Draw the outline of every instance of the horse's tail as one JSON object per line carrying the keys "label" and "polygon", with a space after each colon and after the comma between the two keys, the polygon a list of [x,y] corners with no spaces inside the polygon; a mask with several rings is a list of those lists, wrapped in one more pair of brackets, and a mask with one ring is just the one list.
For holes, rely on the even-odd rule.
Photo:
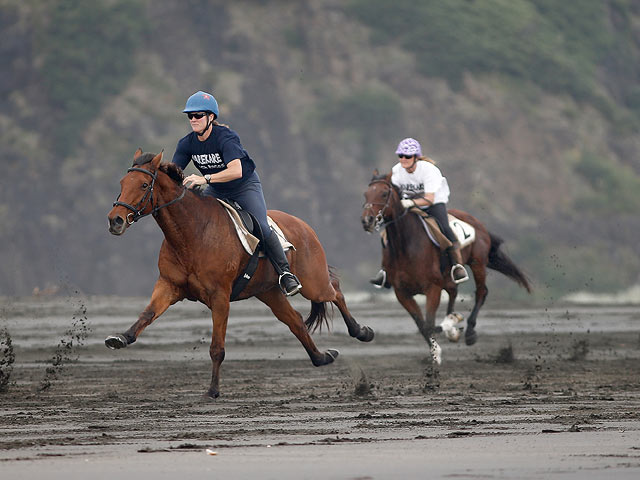
{"label": "horse's tail", "polygon": [[[321,328],[323,324],[329,329],[330,328],[327,309],[327,302],[315,302],[311,301],[311,310],[305,322],[305,324],[310,332],[313,332]],[[329,266],[329,275],[332,282],[338,278],[337,274],[332,266]]]}
{"label": "horse's tail", "polygon": [[488,267],[501,273],[510,278],[531,293],[532,289],[528,278],[499,247],[503,243],[503,239],[489,232],[491,243],[488,259]]}
{"label": "horse's tail", "polygon": [[310,332],[314,332],[318,329],[321,329],[323,323],[329,328],[327,313],[326,302],[315,302],[311,301],[311,310],[308,317],[305,321],[307,328]]}

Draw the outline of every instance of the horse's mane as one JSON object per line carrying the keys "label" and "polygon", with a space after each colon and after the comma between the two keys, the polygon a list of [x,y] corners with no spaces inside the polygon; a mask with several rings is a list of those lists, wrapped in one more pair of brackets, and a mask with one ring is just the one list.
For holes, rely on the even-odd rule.
{"label": "horse's mane", "polygon": [[[167,163],[160,163],[158,170],[166,174],[175,182],[180,185],[182,185],[184,178],[184,172],[181,167],[171,162]],[[193,188],[189,190],[196,195],[201,197],[205,197],[204,192],[205,188]]]}
{"label": "horse's mane", "polygon": [[[177,165],[171,162],[167,163],[161,163],[158,168],[159,171],[164,173],[176,183],[182,185],[184,178],[185,178],[183,169]],[[142,153],[133,162],[132,166],[142,166],[152,161],[157,155],[153,153]],[[202,197],[208,197],[204,193],[206,189],[197,187],[189,189],[195,195]]]}
{"label": "horse's mane", "polygon": [[173,180],[177,183],[183,184],[184,177],[184,173],[182,169],[177,165],[173,163],[163,163],[159,165],[159,170],[166,174]]}
{"label": "horse's mane", "polygon": [[[181,184],[184,179],[184,173],[182,169],[177,165],[171,162],[169,163],[161,163],[158,168],[158,170],[166,174],[173,180],[177,183]],[[132,166],[141,166],[146,164],[152,161],[156,156],[156,154],[150,153],[143,153],[134,159]]]}

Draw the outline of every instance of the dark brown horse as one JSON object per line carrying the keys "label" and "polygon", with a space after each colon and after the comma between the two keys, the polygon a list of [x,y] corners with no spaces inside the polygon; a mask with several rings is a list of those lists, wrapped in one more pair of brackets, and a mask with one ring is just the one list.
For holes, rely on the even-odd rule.
{"label": "dark brown horse", "polygon": [[[213,328],[210,355],[213,364],[211,382],[207,395],[212,398],[219,397],[219,370],[225,355],[225,338],[233,283],[251,259],[242,246],[230,217],[218,201],[195,193],[182,185],[183,173],[175,164],[161,164],[162,153],[157,155],[144,153],[139,149],[135,152],[133,165],[122,179],[120,196],[108,216],[110,233],[121,236],[129,225],[147,215],[153,215],[165,236],[158,258],[159,275],[149,303],[137,320],[125,333],[110,336],[104,341],[109,348],[122,348],[135,342],[140,333],[156,319],[171,305],[183,299],[199,301],[208,306],[212,313]],[[270,307],[275,316],[287,326],[303,345],[315,367],[333,363],[338,354],[336,350],[319,351],[308,332],[327,322],[326,302],[331,302],[337,306],[343,317],[351,336],[366,342],[373,340],[374,332],[369,327],[359,325],[348,311],[337,277],[330,272],[323,249],[314,231],[302,220],[279,211],[269,211],[269,215],[275,220],[296,250],[287,252],[292,271],[302,282],[301,295],[311,301],[311,310],[306,322],[290,304],[278,286],[277,274],[267,259],[261,259],[254,275],[237,299],[256,297]]]}
{"label": "dark brown horse", "polygon": [[[383,249],[382,265],[387,273],[387,281],[394,289],[397,299],[409,313],[432,349],[439,349],[432,336],[436,333],[435,320],[443,288],[448,294],[447,314],[453,313],[458,287],[450,278],[450,265],[441,255],[440,250],[429,239],[418,216],[405,210],[400,203],[400,191],[391,182],[391,174],[379,175],[376,170],[365,194],[365,202],[361,219],[365,231],[369,232],[385,227],[387,234],[388,243]],[[475,241],[462,250],[463,261],[471,268],[476,287],[474,307],[467,321],[465,340],[468,345],[474,344],[478,338],[475,329],[478,313],[486,298],[488,291],[486,284],[486,269],[490,268],[502,273],[530,292],[531,288],[527,278],[504,252],[500,250],[501,239],[487,231],[483,224],[466,212],[452,209],[451,214],[474,227],[476,231]],[[426,322],[413,296],[423,293],[426,297]]]}

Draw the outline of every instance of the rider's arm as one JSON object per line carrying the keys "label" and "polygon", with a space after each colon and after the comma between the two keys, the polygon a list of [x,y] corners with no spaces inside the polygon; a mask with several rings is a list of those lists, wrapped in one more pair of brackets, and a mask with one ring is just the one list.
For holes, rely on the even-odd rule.
{"label": "rider's arm", "polygon": [[190,188],[197,185],[201,185],[209,183],[222,183],[231,181],[242,177],[242,165],[240,159],[234,159],[228,163],[226,169],[214,174],[202,176],[194,174],[190,175],[183,180],[183,184]]}
{"label": "rider's arm", "polygon": [[431,206],[434,202],[435,193],[425,193],[424,196],[415,198],[414,199],[415,204],[419,207]]}
{"label": "rider's arm", "polygon": [[242,164],[240,159],[236,158],[228,163],[227,162],[226,169],[214,174],[209,175],[209,183],[222,183],[231,181],[242,177]]}
{"label": "rider's arm", "polygon": [[415,206],[420,207],[426,207],[431,206],[434,202],[435,193],[427,193],[422,196],[418,196],[410,199],[403,199],[401,202],[403,207],[408,209]]}

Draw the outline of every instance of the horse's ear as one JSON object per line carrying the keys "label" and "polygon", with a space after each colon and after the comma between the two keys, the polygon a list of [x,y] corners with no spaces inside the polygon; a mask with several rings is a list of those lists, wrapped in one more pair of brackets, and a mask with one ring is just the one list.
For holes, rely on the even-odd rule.
{"label": "horse's ear", "polygon": [[134,158],[133,156],[134,161],[141,155],[142,155],[143,152],[141,148],[138,148],[134,154]]}
{"label": "horse's ear", "polygon": [[158,167],[162,161],[163,155],[163,150],[153,158],[152,163],[155,168],[159,168]]}
{"label": "horse's ear", "polygon": [[373,172],[373,177],[375,177],[379,175],[379,172],[377,168],[375,168]]}

